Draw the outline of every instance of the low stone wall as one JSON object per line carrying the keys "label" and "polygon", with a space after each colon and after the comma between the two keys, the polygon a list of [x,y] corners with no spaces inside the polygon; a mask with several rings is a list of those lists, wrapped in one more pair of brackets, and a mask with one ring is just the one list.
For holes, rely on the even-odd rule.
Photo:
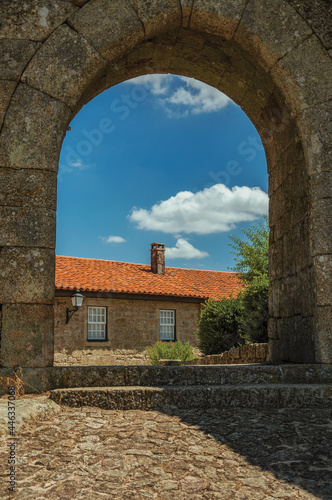
{"label": "low stone wall", "polygon": [[[60,350],[54,354],[54,366],[116,366],[151,365],[150,360],[146,353],[146,350],[132,349],[121,349],[99,348],[95,348],[80,349],[73,349],[69,356],[66,349]],[[200,350],[194,347],[193,352],[195,356],[203,357],[203,355]]]}
{"label": "low stone wall", "polygon": [[[90,367],[82,366],[34,368],[22,368],[21,379],[25,384],[25,389],[28,394],[36,393],[36,390],[43,392],[59,388],[106,387],[127,387],[140,386],[147,387],[221,385],[292,384],[323,384],[328,394],[332,394],[332,365],[307,365],[293,364],[287,365],[249,364],[245,365],[233,364],[234,365],[176,366],[116,366],[108,367],[94,366]],[[7,368],[0,368],[0,380],[8,377],[13,378],[13,369]],[[8,394],[8,384],[2,390],[0,387],[0,394]]]}
{"label": "low stone wall", "polygon": [[255,388],[249,385],[243,384],[236,386],[225,385],[213,386],[208,385],[194,386],[137,387],[106,387],[57,389],[50,392],[50,398],[57,403],[73,407],[79,407],[92,406],[110,410],[135,410],[173,412],[179,409],[185,410],[200,409],[198,410],[234,408],[332,408],[332,394],[325,386],[313,384],[307,386],[291,384],[256,384]]}
{"label": "low stone wall", "polygon": [[[146,354],[146,350],[111,349],[95,348],[91,349],[73,350],[69,357],[66,351],[60,352],[55,353],[54,360],[54,366],[118,366],[149,365],[150,361]],[[245,345],[217,355],[203,356],[201,352],[196,348],[194,348],[194,354],[200,358],[187,363],[189,365],[208,365],[231,364],[247,364],[256,363],[261,364],[267,362],[267,344],[253,344],[249,345]]]}
{"label": "low stone wall", "polygon": [[263,364],[267,362],[268,348],[268,343],[259,343],[257,344],[245,345],[217,355],[208,355],[187,363],[187,365],[208,365],[231,364],[247,364],[256,363]]}
{"label": "low stone wall", "polygon": [[113,366],[148,365],[149,361],[145,350],[109,349],[97,348],[91,349],[74,350],[69,357],[66,350],[55,353],[54,358],[54,366]]}

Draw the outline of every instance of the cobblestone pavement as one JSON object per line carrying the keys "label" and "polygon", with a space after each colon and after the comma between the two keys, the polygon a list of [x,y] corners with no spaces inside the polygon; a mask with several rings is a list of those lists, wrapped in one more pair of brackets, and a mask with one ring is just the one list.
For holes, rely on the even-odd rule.
{"label": "cobblestone pavement", "polygon": [[17,434],[16,456],[17,460],[17,491],[14,495],[7,492],[8,450],[6,446],[9,438],[2,439],[0,471],[1,477],[0,498],[37,499],[82,499],[89,500],[108,499],[256,499],[332,499],[332,410],[259,410],[236,409],[217,411],[180,411],[173,415],[157,412],[102,410],[98,408],[63,408],[61,412],[29,425]]}

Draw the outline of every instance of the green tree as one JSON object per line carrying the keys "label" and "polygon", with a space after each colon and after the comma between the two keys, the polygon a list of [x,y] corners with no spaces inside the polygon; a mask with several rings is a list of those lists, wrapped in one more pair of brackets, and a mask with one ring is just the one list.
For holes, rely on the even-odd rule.
{"label": "green tree", "polygon": [[269,286],[268,271],[268,255],[269,237],[268,218],[264,215],[264,220],[258,225],[254,225],[247,230],[241,229],[247,238],[247,242],[238,237],[230,236],[232,241],[231,246],[235,255],[236,264],[231,270],[241,273],[241,278],[244,282],[246,286],[245,290],[239,294],[242,301],[244,309],[241,328],[243,337],[247,343],[267,341],[268,299],[268,290]]}
{"label": "green tree", "polygon": [[233,271],[241,273],[241,279],[247,284],[262,276],[268,276],[268,258],[269,236],[268,217],[264,215],[264,220],[259,223],[259,225],[254,225],[247,230],[241,229],[247,238],[247,241],[240,240],[241,238],[229,235],[232,242],[230,245],[233,249],[232,253],[235,254],[236,265],[232,269]]}

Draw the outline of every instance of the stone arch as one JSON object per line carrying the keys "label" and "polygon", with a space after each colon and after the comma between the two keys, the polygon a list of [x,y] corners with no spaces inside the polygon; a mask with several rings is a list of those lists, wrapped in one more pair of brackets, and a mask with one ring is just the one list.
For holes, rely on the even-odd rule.
{"label": "stone arch", "polygon": [[18,0],[7,4],[0,33],[8,65],[2,69],[1,92],[3,96],[0,153],[2,203],[1,262],[1,355],[3,366],[46,367],[53,364],[53,325],[56,176],[61,145],[68,124],[83,104],[108,87],[132,77],[151,72],[168,72],[195,77],[223,91],[242,107],[256,127],[263,141],[268,161],[271,235],[270,248],[270,362],[332,363],[331,304],[331,230],[330,145],[328,141],[328,121],[331,116],[331,64],[325,32],[319,23],[320,16],[310,23],[293,6],[293,0],[226,0],[219,2],[208,0],[89,0],[66,0],[56,3],[46,0],[33,0],[35,8],[25,12]]}

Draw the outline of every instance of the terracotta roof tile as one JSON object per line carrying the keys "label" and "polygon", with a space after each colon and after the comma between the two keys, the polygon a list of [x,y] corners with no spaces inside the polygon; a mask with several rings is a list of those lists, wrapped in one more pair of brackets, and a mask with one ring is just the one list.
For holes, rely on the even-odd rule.
{"label": "terracotta roof tile", "polygon": [[84,291],[155,295],[178,297],[189,297],[205,299],[212,297],[228,297],[231,291],[235,297],[243,286],[238,274],[229,272],[199,270],[179,268],[166,267],[164,276],[152,273],[149,265],[145,265],[113,261],[71,257],[56,256],[56,274],[55,281],[57,290],[77,290]]}

